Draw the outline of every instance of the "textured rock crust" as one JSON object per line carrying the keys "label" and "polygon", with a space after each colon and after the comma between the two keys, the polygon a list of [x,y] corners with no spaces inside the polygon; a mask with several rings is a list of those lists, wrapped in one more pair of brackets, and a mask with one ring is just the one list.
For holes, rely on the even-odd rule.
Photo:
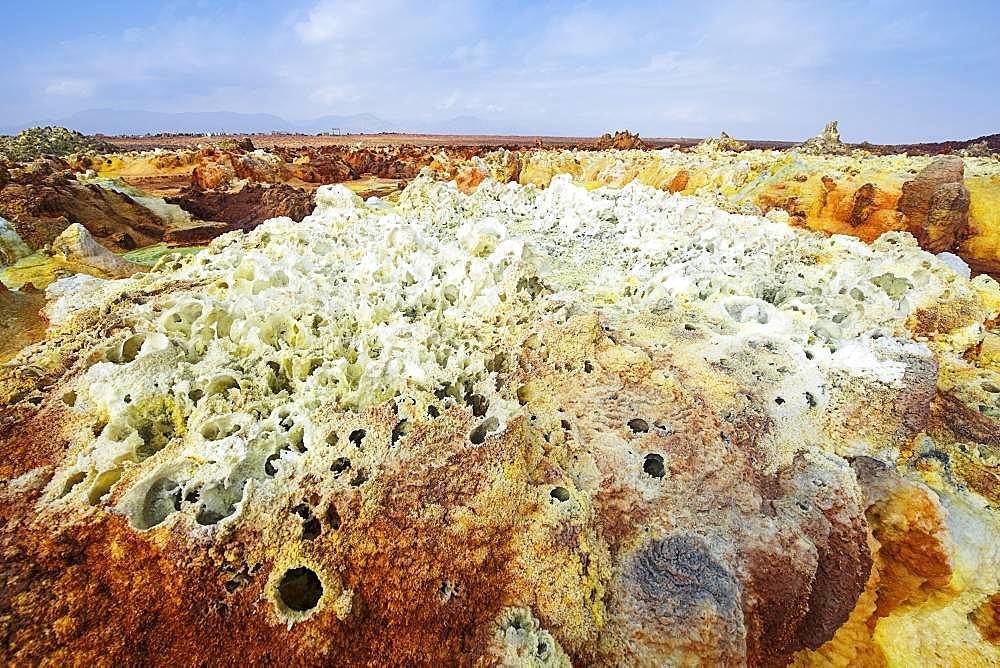
{"label": "textured rock crust", "polygon": [[38,127],[25,130],[13,137],[0,136],[0,158],[12,161],[29,161],[44,155],[62,156],[84,153],[102,153],[114,150],[113,146],[96,138],[85,136],[78,132],[59,127]]}
{"label": "textured rock crust", "polygon": [[826,154],[836,154],[846,152],[847,148],[841,141],[837,121],[834,120],[827,123],[824,127],[821,133],[807,140],[799,146],[799,150],[805,153],[817,154],[821,155]]}
{"label": "textured rock crust", "polygon": [[924,248],[932,252],[942,252],[955,248],[966,232],[970,202],[969,192],[963,183],[964,163],[960,157],[950,156],[935,159],[913,179],[904,183],[897,209],[906,216],[907,228]]}
{"label": "textured rock crust", "polygon": [[620,130],[613,134],[607,133],[598,138],[594,145],[594,150],[607,150],[611,149],[620,150],[643,149],[646,148],[638,134],[634,134],[626,130]]}
{"label": "textured rock crust", "polygon": [[749,149],[748,145],[733,138],[724,131],[716,138],[704,139],[694,150],[704,152],[722,151],[741,152]]}
{"label": "textured rock crust", "polygon": [[772,665],[925,664],[933,659],[985,666],[1000,659],[989,632],[1000,570],[993,478],[1000,421],[1000,346],[992,329],[1000,312],[1000,287],[990,277],[963,278],[904,233],[888,233],[870,245],[845,236],[826,237],[638,184],[588,191],[560,175],[544,190],[484,179],[471,195],[426,177],[416,179],[393,205],[363,201],[343,186],[319,188],[316,212],[297,223],[285,217],[220,237],[195,256],[166,256],[148,275],[90,284],[86,297],[53,289],[48,337],[0,369],[0,615],[0,656],[6,663],[202,663],[552,665]]}
{"label": "textured rock crust", "polygon": [[164,221],[152,211],[137,202],[128,194],[77,180],[68,163],[56,158],[43,158],[13,170],[10,182],[0,190],[0,214],[11,223],[23,241],[32,249],[36,250],[50,243],[71,224],[79,223],[104,245],[118,252],[157,243],[163,236]]}
{"label": "textured rock crust", "polygon": [[211,226],[202,226],[195,230],[168,235],[168,240],[189,242],[198,241],[206,243],[222,233],[235,230],[249,231],[268,219],[276,217],[287,217],[299,222],[315,208],[312,194],[283,184],[277,184],[272,186],[249,185],[235,192],[204,191],[193,186],[175,197],[167,198],[167,202],[178,205],[197,219],[225,223],[225,227]]}

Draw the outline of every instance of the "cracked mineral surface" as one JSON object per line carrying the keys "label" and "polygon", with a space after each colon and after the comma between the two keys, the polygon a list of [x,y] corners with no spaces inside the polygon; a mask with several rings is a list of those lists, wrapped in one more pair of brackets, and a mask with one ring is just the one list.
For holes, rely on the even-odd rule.
{"label": "cracked mineral surface", "polygon": [[451,183],[418,176],[393,203],[363,200],[343,186],[320,186],[314,211],[300,222],[283,217],[219,237],[197,255],[165,255],[150,272],[119,280],[89,279],[85,300],[58,280],[50,293],[47,337],[0,368],[0,656],[6,663],[301,664],[370,665],[997,665],[1000,582],[998,451],[1000,447],[1000,286],[988,274],[969,279],[958,260],[926,253],[903,227],[866,242],[838,234],[828,236],[632,181],[620,189],[582,187],[566,175],[545,178],[547,188],[500,182],[485,176],[470,195]]}

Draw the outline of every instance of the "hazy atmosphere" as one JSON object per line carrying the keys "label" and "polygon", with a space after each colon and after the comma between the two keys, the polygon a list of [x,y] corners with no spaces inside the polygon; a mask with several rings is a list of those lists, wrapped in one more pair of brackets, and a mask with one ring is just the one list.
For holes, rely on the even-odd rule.
{"label": "hazy atmosphere", "polygon": [[741,137],[802,140],[831,118],[840,118],[845,140],[889,143],[975,137],[995,130],[997,89],[1000,84],[1000,4],[989,2],[938,3],[897,0],[838,2],[708,2],[707,11],[693,12],[687,2],[640,2],[620,7],[584,2],[431,2],[322,0],[310,2],[59,2],[6,4],[2,29],[7,60],[0,78],[0,132],[57,122],[88,132],[147,131],[186,121],[123,113],[128,111],[265,113],[281,118],[210,119],[222,130],[321,130],[341,124],[344,130],[497,133],[598,134],[614,127],[628,127],[646,136],[710,136],[724,130]]}

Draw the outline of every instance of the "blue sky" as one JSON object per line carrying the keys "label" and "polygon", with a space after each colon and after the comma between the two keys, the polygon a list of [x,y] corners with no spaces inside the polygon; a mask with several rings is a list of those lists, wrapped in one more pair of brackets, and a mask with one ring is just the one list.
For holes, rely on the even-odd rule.
{"label": "blue sky", "polygon": [[535,133],[592,134],[626,126],[647,136],[708,136],[724,130],[741,137],[797,139],[816,133],[827,119],[838,118],[845,139],[896,142],[971,137],[1000,131],[1000,2],[924,2],[913,0],[854,0],[842,2],[488,2],[377,0],[106,2],[19,2],[6,1],[0,30],[6,58],[0,76],[0,125],[56,119],[89,108],[266,112],[297,120],[329,114],[371,113],[401,123],[470,115],[496,125]]}

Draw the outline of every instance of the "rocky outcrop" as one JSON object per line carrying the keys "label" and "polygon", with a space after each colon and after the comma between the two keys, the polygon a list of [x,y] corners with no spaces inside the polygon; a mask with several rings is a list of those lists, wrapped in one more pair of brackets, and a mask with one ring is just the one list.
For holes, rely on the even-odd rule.
{"label": "rocky outcrop", "polygon": [[594,144],[594,150],[606,150],[610,149],[621,150],[644,149],[646,147],[638,134],[631,133],[627,130],[619,130],[613,134],[607,133],[598,138]]}
{"label": "rocky outcrop", "polygon": [[997,649],[979,630],[990,628],[999,567],[988,468],[1000,418],[972,406],[990,390],[987,334],[1000,313],[1000,287],[990,277],[963,278],[898,232],[866,245],[845,235],[829,238],[647,187],[585,189],[560,175],[545,190],[484,179],[470,196],[425,175],[409,185],[395,205],[368,206],[344,186],[321,187],[315,212],[298,223],[283,217],[214,242],[196,256],[164,258],[150,274],[93,285],[85,303],[69,288],[49,306],[55,323],[45,342],[0,368],[0,505],[0,616],[10,640],[0,645],[4,663],[267,663],[279,654],[289,664],[771,665],[997,663]]}
{"label": "rocky outcrop", "polygon": [[11,181],[0,190],[0,214],[10,222],[21,238],[31,249],[36,250],[50,243],[71,224],[80,223],[97,239],[117,252],[157,243],[162,238],[164,223],[157,215],[124,193],[104,188],[96,184],[78,181],[66,162],[56,159],[39,159],[11,171]]}
{"label": "rocky outcrop", "polygon": [[694,150],[704,152],[720,151],[741,152],[749,149],[748,145],[733,138],[724,131],[720,133],[719,137],[706,139],[699,143]]}
{"label": "rocky outcrop", "polygon": [[303,152],[292,161],[290,170],[292,177],[308,183],[319,185],[323,184],[340,183],[356,177],[357,175],[342,157],[336,154],[320,152]]}
{"label": "rocky outcrop", "polygon": [[101,140],[83,135],[78,132],[59,127],[38,127],[25,130],[13,137],[0,137],[0,157],[12,161],[29,161],[45,155],[62,156],[81,153],[106,153],[115,151],[115,147]]}
{"label": "rocky outcrop", "polygon": [[834,120],[827,123],[821,133],[807,140],[798,147],[798,150],[805,153],[821,155],[830,154],[841,154],[847,152],[847,147],[841,142],[838,127],[838,122]]}
{"label": "rocky outcrop", "polygon": [[73,223],[51,242],[51,251],[57,258],[69,264],[83,267],[90,273],[109,278],[125,278],[148,268],[124,259],[97,243],[84,226],[78,223]]}
{"label": "rocky outcrop", "polygon": [[[203,191],[193,186],[178,196],[167,199],[169,203],[176,204],[196,218],[203,221],[226,223],[225,231],[240,230],[249,231],[267,219],[286,216],[299,222],[315,208],[312,193],[296,189],[283,184],[269,185],[249,185],[235,192]],[[220,228],[204,228],[204,235],[198,239],[206,241],[221,233]],[[195,241],[189,230],[183,240],[187,242]],[[177,238],[171,237],[174,241],[182,241]]]}
{"label": "rocky outcrop", "polygon": [[946,156],[937,158],[913,179],[903,184],[897,209],[906,216],[907,228],[926,250],[937,253],[954,249],[965,233],[969,218],[970,194],[963,182],[964,164],[960,157]]}

